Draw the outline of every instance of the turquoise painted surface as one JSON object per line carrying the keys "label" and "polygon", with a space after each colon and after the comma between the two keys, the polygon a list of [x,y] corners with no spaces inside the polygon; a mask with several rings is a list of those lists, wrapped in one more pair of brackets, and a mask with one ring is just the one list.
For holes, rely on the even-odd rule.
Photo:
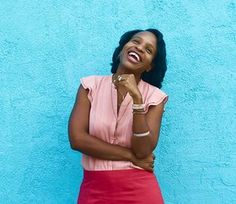
{"label": "turquoise painted surface", "polygon": [[230,0],[215,1],[211,0],[193,1],[180,0],[172,1],[133,1],[129,0],[99,1],[77,1],[73,0],[63,1],[55,0],[51,1],[27,0],[15,1],[0,1],[0,165],[0,203],[75,203],[82,176],[82,170],[80,166],[80,154],[70,149],[67,133],[67,123],[81,77],[94,74],[109,74],[111,57],[121,35],[127,30],[152,27],[160,29],[164,34],[167,46],[168,60],[168,67],[163,90],[169,94],[169,100],[163,120],[160,142],[156,151],[157,160],[155,169],[166,204],[186,204],[211,203],[227,204],[236,203],[236,144],[235,140],[236,80],[235,74],[236,66],[236,1]]}

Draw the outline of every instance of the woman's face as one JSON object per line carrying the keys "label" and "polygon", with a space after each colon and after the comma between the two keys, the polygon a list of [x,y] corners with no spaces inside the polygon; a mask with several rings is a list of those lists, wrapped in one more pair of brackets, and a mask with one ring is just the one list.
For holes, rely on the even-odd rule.
{"label": "woman's face", "polygon": [[157,50],[156,43],[157,45],[157,40],[155,35],[150,32],[146,31],[144,31],[136,34],[131,38],[129,42],[125,44],[125,45],[120,53],[120,63],[121,67],[125,67],[125,69],[132,70],[132,72],[137,73],[141,73],[145,71],[149,71],[152,67],[152,61],[154,58],[156,54]]}

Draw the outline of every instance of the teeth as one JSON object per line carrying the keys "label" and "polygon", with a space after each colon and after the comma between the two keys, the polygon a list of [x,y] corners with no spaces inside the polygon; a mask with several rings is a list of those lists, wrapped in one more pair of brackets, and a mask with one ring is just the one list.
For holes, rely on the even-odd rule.
{"label": "teeth", "polygon": [[130,51],[132,52],[129,52],[130,57],[131,56],[133,56],[138,60],[136,61],[140,61],[140,58],[138,54],[134,52]]}

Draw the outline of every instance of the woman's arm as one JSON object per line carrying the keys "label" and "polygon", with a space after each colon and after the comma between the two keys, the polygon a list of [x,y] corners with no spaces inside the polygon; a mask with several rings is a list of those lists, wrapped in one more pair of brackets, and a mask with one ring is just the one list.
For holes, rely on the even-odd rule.
{"label": "woman's arm", "polygon": [[88,134],[89,126],[89,122],[90,102],[87,96],[88,92],[81,85],[80,87],[77,96],[69,121],[69,125],[68,129],[70,144],[72,149],[77,150],[87,155],[106,160],[128,161],[132,161],[134,156],[131,150],[127,148],[107,143],[100,139],[95,137]]}
{"label": "woman's arm", "polygon": [[[159,133],[160,129],[162,116],[164,108],[164,102],[161,103],[155,106],[151,106],[149,109],[147,114],[134,114],[133,117],[133,133],[141,134],[144,133],[151,132],[146,136],[141,137],[133,136],[131,138],[131,148],[136,157],[140,159],[147,157],[147,155],[151,154],[155,148],[159,137]],[[121,86],[125,88],[129,93],[133,100],[134,105],[135,104],[143,104],[143,101],[142,96],[138,88],[136,80],[134,75],[132,74],[122,74],[119,79],[115,80],[115,84],[117,87]]]}
{"label": "woman's arm", "polygon": [[[156,146],[158,141],[161,123],[162,117],[164,110],[164,102],[161,103],[155,106],[150,106],[147,114],[133,114],[133,132],[136,133],[143,133],[149,131],[150,131],[150,134],[146,136],[142,137],[132,136],[131,139],[131,148],[137,158],[144,158],[148,155],[154,150]],[[141,99],[135,100],[134,98],[134,103],[139,104],[143,103]]]}

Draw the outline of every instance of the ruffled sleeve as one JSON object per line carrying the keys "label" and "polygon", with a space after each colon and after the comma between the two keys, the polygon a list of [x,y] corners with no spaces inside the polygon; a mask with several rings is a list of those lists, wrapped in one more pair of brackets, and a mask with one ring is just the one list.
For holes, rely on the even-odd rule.
{"label": "ruffled sleeve", "polygon": [[149,92],[145,101],[145,112],[147,112],[150,106],[154,105],[154,106],[158,105],[163,102],[164,102],[165,105],[168,100],[168,95],[159,89],[155,87],[156,88],[154,88],[150,90],[149,91]]}
{"label": "ruffled sleeve", "polygon": [[88,89],[89,93],[88,91],[88,98],[90,101],[91,103],[93,100],[94,95],[96,88],[96,76],[90,76],[82,78],[81,77],[80,81],[84,89]]}

